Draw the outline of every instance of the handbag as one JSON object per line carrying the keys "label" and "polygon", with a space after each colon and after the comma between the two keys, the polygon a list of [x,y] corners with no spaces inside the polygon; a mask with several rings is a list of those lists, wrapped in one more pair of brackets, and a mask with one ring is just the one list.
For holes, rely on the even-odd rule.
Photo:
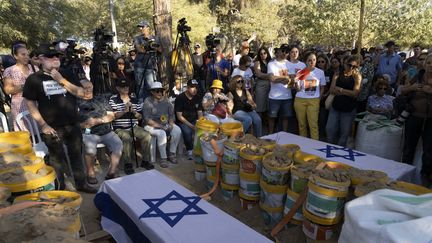
{"label": "handbag", "polygon": [[212,114],[216,116],[220,119],[225,119],[227,115],[227,109],[225,105],[221,103],[217,103],[213,109],[212,112]]}
{"label": "handbag", "polygon": [[325,101],[325,107],[327,110],[331,110],[329,109],[333,106],[332,105],[335,95],[333,94],[329,94]]}

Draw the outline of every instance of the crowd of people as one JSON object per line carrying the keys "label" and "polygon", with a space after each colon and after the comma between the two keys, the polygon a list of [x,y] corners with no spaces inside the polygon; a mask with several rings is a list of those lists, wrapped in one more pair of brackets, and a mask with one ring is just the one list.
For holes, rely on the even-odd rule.
{"label": "crowd of people", "polygon": [[147,169],[154,169],[150,156],[150,146],[152,138],[156,139],[159,152],[159,165],[164,168],[177,163],[179,142],[183,139],[188,159],[192,159],[193,139],[196,121],[204,116],[220,119],[231,118],[241,122],[245,133],[251,133],[258,137],[280,131],[289,131],[290,126],[297,123],[299,135],[346,147],[356,113],[367,111],[394,120],[396,125],[405,126],[405,136],[402,162],[411,164],[419,138],[423,139],[422,173],[425,184],[431,182],[432,168],[432,55],[422,51],[422,46],[413,45],[414,55],[407,59],[403,52],[398,54],[396,43],[392,41],[369,49],[362,49],[359,56],[356,49],[327,52],[284,44],[270,52],[266,46],[260,46],[251,56],[249,40],[242,41],[237,55],[224,53],[220,45],[203,51],[199,43],[195,43],[193,55],[194,77],[183,84],[177,79],[172,90],[166,90],[158,78],[158,58],[163,48],[156,37],[152,36],[149,22],[141,21],[137,26],[142,33],[134,39],[134,48],[126,54],[121,54],[116,49],[112,56],[116,61],[116,67],[110,74],[114,81],[115,90],[107,95],[95,96],[93,90],[95,80],[91,80],[90,67],[93,58],[85,55],[82,59],[82,67],[85,77],[81,78],[61,66],[61,53],[52,44],[42,44],[30,54],[25,42],[15,42],[11,49],[15,64],[5,69],[2,75],[3,91],[11,100],[11,115],[15,130],[19,129],[14,119],[19,113],[28,110],[39,126],[44,141],[49,149],[49,162],[59,172],[60,180],[64,186],[62,175],[66,171],[63,144],[67,146],[77,189],[82,191],[95,192],[93,185],[98,183],[94,169],[95,157],[98,144],[104,144],[110,153],[110,166],[105,179],[116,178],[121,164],[126,174],[134,173],[132,162],[136,156],[135,141],[140,142],[141,166]]}

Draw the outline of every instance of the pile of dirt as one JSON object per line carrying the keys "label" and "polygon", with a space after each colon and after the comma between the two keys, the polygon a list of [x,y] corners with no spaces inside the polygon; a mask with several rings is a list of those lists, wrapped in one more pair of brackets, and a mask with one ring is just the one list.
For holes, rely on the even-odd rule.
{"label": "pile of dirt", "polygon": [[323,169],[316,170],[312,173],[315,175],[323,179],[336,182],[346,182],[351,180],[349,173],[344,169],[338,168],[330,168],[326,167]]}
{"label": "pile of dirt", "polygon": [[291,147],[276,145],[272,153],[264,158],[263,163],[267,165],[272,167],[283,168],[290,166],[293,162],[291,158],[287,155],[292,152],[292,147]]}
{"label": "pile of dirt", "polygon": [[45,167],[38,170],[36,174],[30,171],[26,171],[22,169],[17,169],[0,174],[0,183],[4,184],[8,184],[23,183],[27,181],[33,180],[46,176],[48,173],[48,171]]}
{"label": "pile of dirt", "polygon": [[8,169],[13,168],[18,168],[23,166],[27,166],[33,164],[33,161],[27,156],[21,154],[9,152],[5,152],[0,154],[0,170]]}
{"label": "pile of dirt", "polygon": [[[0,216],[0,235],[2,235],[2,241],[7,242],[19,242],[30,241],[38,238],[39,237],[60,237],[68,239],[64,237],[69,235],[69,239],[74,239],[73,233],[67,233],[68,228],[77,220],[78,212],[74,209],[70,207],[60,205],[59,203],[54,205],[42,205],[26,208],[13,213]],[[59,234],[52,234],[58,231],[62,231],[66,234],[57,235]]]}

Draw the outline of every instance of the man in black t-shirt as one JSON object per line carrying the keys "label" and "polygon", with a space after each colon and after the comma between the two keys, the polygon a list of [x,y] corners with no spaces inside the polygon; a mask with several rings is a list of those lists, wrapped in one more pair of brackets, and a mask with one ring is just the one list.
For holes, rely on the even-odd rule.
{"label": "man in black t-shirt", "polygon": [[187,87],[186,91],[177,96],[175,103],[175,111],[177,119],[176,122],[181,129],[183,136],[184,143],[188,152],[188,158],[192,160],[193,138],[193,134],[195,130],[195,124],[198,119],[202,116],[202,100],[197,94],[198,86],[198,82],[194,79],[187,81]]}
{"label": "man in black t-shirt", "polygon": [[49,164],[55,168],[60,182],[60,189],[64,189],[64,179],[63,175],[67,170],[67,162],[64,156],[63,143],[67,146],[69,156],[77,190],[93,193],[97,192],[96,188],[91,187],[85,183],[85,175],[81,153],[82,137],[78,119],[77,103],[76,98],[92,98],[92,87],[91,83],[85,80],[81,81],[76,80],[73,74],[63,69],[59,69],[60,65],[59,54],[51,44],[41,44],[38,49],[38,53],[42,66],[41,70],[29,76],[26,81],[23,90],[23,95],[29,111],[33,118],[39,125],[43,139],[49,150]]}

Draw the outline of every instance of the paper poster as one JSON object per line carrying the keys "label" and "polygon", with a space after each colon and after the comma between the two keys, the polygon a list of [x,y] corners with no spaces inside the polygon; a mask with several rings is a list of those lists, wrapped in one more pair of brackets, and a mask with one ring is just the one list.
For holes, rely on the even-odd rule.
{"label": "paper poster", "polygon": [[47,80],[49,81],[43,81],[43,88],[46,96],[57,95],[63,95],[67,93],[67,90],[56,81],[52,80]]}

